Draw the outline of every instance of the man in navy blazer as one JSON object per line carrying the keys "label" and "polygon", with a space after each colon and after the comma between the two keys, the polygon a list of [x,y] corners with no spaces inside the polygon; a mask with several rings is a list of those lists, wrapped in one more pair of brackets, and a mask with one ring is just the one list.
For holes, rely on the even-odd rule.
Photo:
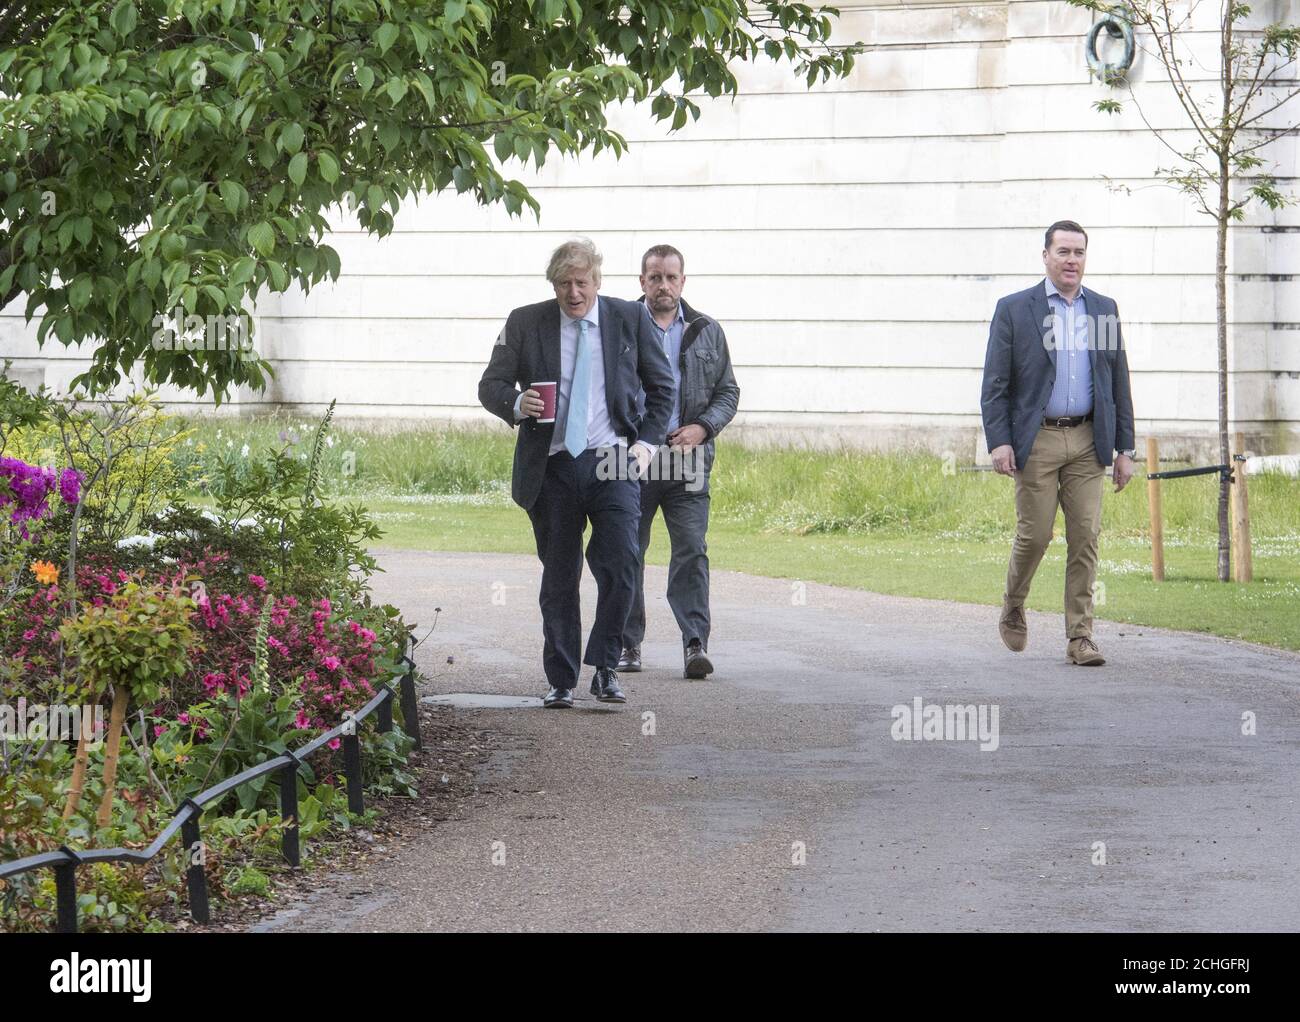
{"label": "man in navy blazer", "polygon": [[[546,272],[557,297],[511,311],[478,386],[482,406],[518,429],[512,477],[512,498],[529,513],[543,570],[539,600],[543,618],[543,664],[550,689],[543,703],[546,707],[571,707],[580,667],[581,623],[579,591],[583,559],[582,535],[589,519],[593,530],[585,555],[597,585],[598,597],[594,621],[581,662],[596,668],[590,691],[600,702],[625,703],[615,670],[621,651],[622,632],[632,604],[639,560],[640,477],[657,447],[664,442],[674,391],[673,375],[643,306],[598,294],[602,256],[588,239],[577,239],[555,249]],[[554,420],[541,423],[544,401],[533,383],[556,382]],[[638,411],[638,394],[645,393],[643,417]]]}
{"label": "man in navy blazer", "polygon": [[1014,477],[1017,524],[998,629],[1004,643],[1015,653],[1027,647],[1027,624],[1023,608],[1035,571],[1051,540],[1058,504],[1064,513],[1067,545],[1065,604],[1068,661],[1082,666],[1099,666],[1106,662],[1092,636],[1093,602],[1105,467],[1114,463],[1115,490],[1122,490],[1134,474],[1135,434],[1128,366],[1116,302],[1081,285],[1087,255],[1087,233],[1074,221],[1058,221],[1047,229],[1043,254],[1046,280],[998,301],[991,325],[984,370],[981,402],[985,435],[996,472]]}

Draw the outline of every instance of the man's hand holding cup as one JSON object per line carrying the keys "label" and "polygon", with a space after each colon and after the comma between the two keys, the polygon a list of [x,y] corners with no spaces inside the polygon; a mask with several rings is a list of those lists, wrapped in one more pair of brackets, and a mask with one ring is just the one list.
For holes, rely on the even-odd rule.
{"label": "man's hand holding cup", "polygon": [[555,422],[557,384],[553,381],[533,383],[533,386],[523,392],[520,403],[520,410],[525,416],[537,418],[542,423]]}
{"label": "man's hand holding cup", "polygon": [[544,404],[538,391],[531,388],[523,392],[520,408],[521,412],[526,416],[533,417],[540,417],[544,408]]}

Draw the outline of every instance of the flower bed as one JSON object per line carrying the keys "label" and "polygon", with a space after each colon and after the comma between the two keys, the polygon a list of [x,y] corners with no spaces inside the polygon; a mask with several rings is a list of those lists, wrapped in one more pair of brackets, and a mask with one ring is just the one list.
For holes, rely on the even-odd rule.
{"label": "flower bed", "polygon": [[[39,415],[30,414],[14,428],[0,399],[0,649],[0,705],[97,706],[107,711],[103,733],[70,737],[30,731],[0,740],[0,860],[58,847],[144,846],[185,797],[331,729],[373,697],[379,684],[396,674],[409,632],[396,609],[372,603],[367,583],[376,566],[363,545],[379,535],[361,507],[341,508],[319,498],[321,449],[325,447],[330,414],[318,426],[308,457],[294,456],[289,440],[207,480],[211,509],[199,510],[184,499],[189,479],[171,456],[188,437],[147,395],[106,411],[42,401]],[[180,863],[166,858],[149,867],[95,867],[81,898],[86,929],[139,929],[159,926],[160,910],[180,898]],[[236,865],[273,852],[280,827],[276,787],[250,783],[204,822],[210,886],[219,898]],[[337,757],[326,757],[300,776],[300,825],[306,838],[350,822],[336,791]],[[0,885],[0,924],[6,929],[48,929],[53,908],[50,878],[28,875]],[[404,734],[363,729],[368,777],[384,791],[412,789],[404,765],[411,742]]]}

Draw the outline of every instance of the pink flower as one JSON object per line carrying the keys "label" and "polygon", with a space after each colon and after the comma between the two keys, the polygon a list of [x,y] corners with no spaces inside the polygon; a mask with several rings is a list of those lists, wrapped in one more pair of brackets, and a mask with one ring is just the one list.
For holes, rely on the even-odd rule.
{"label": "pink flower", "polygon": [[153,734],[155,739],[159,738],[165,731],[166,729],[164,725],[159,724],[154,726],[153,730]]}
{"label": "pink flower", "polygon": [[335,737],[337,738],[332,739],[327,743],[328,747],[332,750],[337,750],[340,746],[341,743],[339,738]]}
{"label": "pink flower", "polygon": [[340,667],[341,662],[337,656],[328,656],[322,659],[322,665],[328,670],[332,671],[336,670]]}
{"label": "pink flower", "polygon": [[304,710],[299,709],[294,722],[295,729],[306,729],[310,727],[310,721]]}
{"label": "pink flower", "polygon": [[260,575],[250,574],[248,577],[250,583],[260,590],[265,590],[267,585],[266,579]]}

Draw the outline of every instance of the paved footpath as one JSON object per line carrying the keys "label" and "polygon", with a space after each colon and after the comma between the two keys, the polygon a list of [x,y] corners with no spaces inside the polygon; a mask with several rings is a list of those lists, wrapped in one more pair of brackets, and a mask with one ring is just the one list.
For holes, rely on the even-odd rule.
{"label": "paved footpath", "polygon": [[[482,777],[495,796],[414,840],[367,873],[344,875],[300,906],[288,906],[257,929],[412,930],[1299,930],[1300,919],[1300,656],[1200,636],[1100,622],[1096,637],[1111,662],[1096,670],[1066,664],[1061,616],[1030,614],[1030,648],[1018,656],[1004,650],[995,632],[996,609],[898,597],[715,571],[713,582],[715,676],[701,683],[681,679],[679,644],[663,594],[665,569],[647,569],[650,639],[642,649],[647,671],[621,677],[630,701],[617,709],[594,702],[583,677],[575,710],[479,709],[453,711],[502,738]],[[375,593],[423,623],[443,608],[435,636],[421,648],[428,691],[542,695],[537,560],[520,556],[382,551]],[[924,703],[998,707],[997,749],[969,740],[895,740],[892,706]],[[589,620],[595,594],[589,578],[582,593]],[[1256,734],[1242,734],[1246,713],[1254,714]]]}

